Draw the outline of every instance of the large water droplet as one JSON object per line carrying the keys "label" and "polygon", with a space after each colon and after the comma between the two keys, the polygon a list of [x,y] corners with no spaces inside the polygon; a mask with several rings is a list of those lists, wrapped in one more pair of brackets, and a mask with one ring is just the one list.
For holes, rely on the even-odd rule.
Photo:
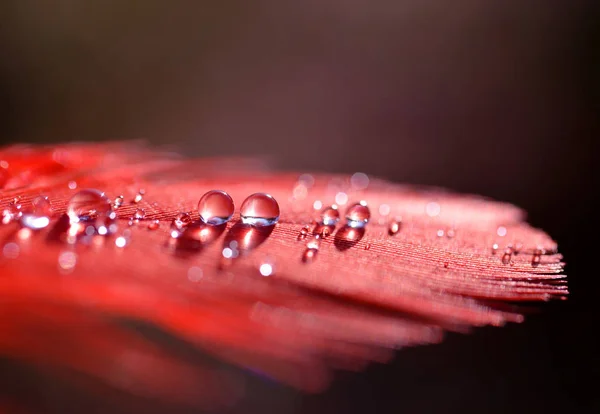
{"label": "large water droplet", "polygon": [[241,219],[244,224],[248,224],[254,226],[272,226],[279,220],[280,210],[278,203],[272,196],[264,193],[255,193],[246,198],[242,204],[240,210]]}
{"label": "large water droplet", "polygon": [[32,200],[32,213],[37,216],[50,216],[52,212],[51,205],[48,196],[38,196]]}
{"label": "large water droplet", "polygon": [[111,203],[104,193],[95,189],[86,189],[78,192],[71,198],[67,206],[67,213],[70,219],[71,223],[75,223],[79,221],[85,221],[93,219],[100,216],[103,216],[111,212]]}
{"label": "large water droplet", "polygon": [[234,203],[231,197],[226,192],[219,190],[213,190],[204,194],[198,202],[198,210],[201,220],[205,223],[211,225],[219,225],[229,221],[233,215],[234,211]]}
{"label": "large water droplet", "polygon": [[361,201],[350,206],[346,211],[345,217],[347,222],[347,225],[353,228],[363,228],[368,222],[370,218],[370,211],[365,201]]}
{"label": "large water droplet", "polygon": [[331,205],[333,206],[326,207],[321,213],[321,224],[328,226],[337,224],[340,218],[340,214],[336,205]]}

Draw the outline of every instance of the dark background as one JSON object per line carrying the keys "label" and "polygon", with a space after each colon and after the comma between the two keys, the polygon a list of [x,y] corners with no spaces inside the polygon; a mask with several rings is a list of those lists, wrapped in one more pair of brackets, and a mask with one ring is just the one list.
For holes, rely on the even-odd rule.
{"label": "dark background", "polygon": [[[481,330],[470,336],[451,335],[443,345],[401,351],[392,365],[371,367],[365,374],[341,375],[329,392],[305,397],[278,385],[255,382],[244,412],[278,413],[449,412],[600,412],[600,363],[594,333],[600,322],[594,306],[598,275],[592,264],[598,246],[596,165],[600,82],[598,1],[542,1],[318,0],[198,1],[187,4],[149,1],[58,1],[3,1],[0,7],[0,143],[142,138],[193,155],[257,155],[269,157],[275,167],[343,172],[361,171],[393,180],[449,187],[458,191],[478,193],[520,205],[530,213],[529,221],[552,234],[566,258],[572,296],[569,302],[545,305],[544,314],[530,317],[525,325]],[[43,392],[34,387],[28,391],[34,398]]]}

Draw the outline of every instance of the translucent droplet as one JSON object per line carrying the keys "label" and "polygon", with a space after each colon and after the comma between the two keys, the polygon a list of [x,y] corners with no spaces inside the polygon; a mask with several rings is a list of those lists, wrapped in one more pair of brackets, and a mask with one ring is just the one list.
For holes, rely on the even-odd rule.
{"label": "translucent droplet", "polygon": [[61,271],[67,272],[71,272],[75,266],[77,261],[77,257],[76,253],[69,251],[64,251],[59,254],[58,261],[58,265]]}
{"label": "translucent droplet", "polygon": [[78,192],[71,198],[67,206],[67,213],[70,219],[71,223],[75,223],[79,221],[85,221],[93,219],[100,216],[103,216],[111,212],[111,203],[104,193],[95,189],[86,189]]}
{"label": "translucent droplet", "polygon": [[159,220],[155,220],[148,224],[148,229],[151,230],[156,230],[158,229],[160,225],[160,221]]}
{"label": "translucent droplet", "polygon": [[117,209],[122,205],[124,201],[124,196],[122,195],[118,195],[114,200],[113,205],[113,209]]}
{"label": "translucent droplet", "polygon": [[260,274],[263,276],[267,277],[272,275],[273,273],[273,267],[271,264],[267,263],[264,263],[260,265],[259,270]]}
{"label": "translucent droplet", "polygon": [[350,183],[353,189],[356,190],[362,190],[368,187],[370,181],[368,177],[365,173],[359,172],[357,172],[351,176]]}
{"label": "translucent droplet", "polygon": [[326,207],[321,213],[321,224],[328,226],[332,225],[336,225],[340,218],[340,214],[336,205],[331,205],[333,206]]}
{"label": "translucent droplet", "polygon": [[248,224],[254,226],[270,226],[275,224],[279,220],[280,210],[278,203],[272,196],[264,193],[255,193],[246,198],[242,204],[240,210],[241,219],[244,224]]}
{"label": "translucent droplet", "polygon": [[50,216],[52,212],[51,205],[49,200],[47,196],[38,196],[32,200],[32,214],[39,216]]}
{"label": "translucent droplet", "polygon": [[137,204],[140,203],[143,199],[143,194],[139,192],[134,196],[133,201],[133,203]]}
{"label": "translucent droplet", "polygon": [[507,250],[503,255],[501,260],[503,264],[507,264],[511,263],[511,258],[512,254],[510,250]]}
{"label": "translucent droplet", "polygon": [[317,255],[318,251],[319,250],[315,249],[307,248],[303,253],[302,258],[302,262],[306,263],[310,263],[314,261]]}
{"label": "translucent droplet", "polygon": [[401,226],[401,222],[398,220],[395,220],[391,221],[388,227],[388,234],[391,236],[396,235],[400,230]]}
{"label": "translucent droplet", "polygon": [[172,223],[172,228],[179,230],[183,229],[185,226],[189,225],[192,221],[192,219],[189,213],[183,212],[178,214]]}
{"label": "translucent droplet", "polygon": [[499,226],[497,230],[497,234],[499,237],[503,237],[506,236],[507,232],[507,229],[503,226]]}
{"label": "translucent droplet", "polygon": [[346,211],[345,217],[347,222],[347,225],[353,228],[363,228],[368,222],[370,218],[370,211],[365,201],[361,201],[361,202],[351,205]]}
{"label": "translucent droplet", "polygon": [[306,245],[307,249],[319,250],[321,242],[321,237],[318,235],[316,235],[309,240]]}
{"label": "translucent droplet", "polygon": [[297,240],[304,240],[309,232],[310,231],[310,227],[307,225],[300,230],[300,231],[298,235]]}
{"label": "translucent droplet", "polygon": [[137,209],[136,210],[134,216],[135,219],[138,220],[145,218],[145,216],[146,214],[144,209],[139,208]]}
{"label": "translucent droplet", "polygon": [[40,216],[32,214],[26,214],[21,217],[20,222],[23,227],[33,230],[39,230],[47,227],[50,223],[50,219],[46,216]]}
{"label": "translucent droplet", "polygon": [[426,206],[425,210],[427,215],[431,217],[434,217],[439,215],[441,211],[441,209],[440,205],[436,202],[431,202],[426,205]]}
{"label": "translucent droplet", "polygon": [[198,203],[198,210],[201,220],[205,223],[211,225],[220,225],[229,221],[233,215],[234,211],[234,203],[231,197],[226,192],[219,190],[213,190],[204,194],[200,199]]}

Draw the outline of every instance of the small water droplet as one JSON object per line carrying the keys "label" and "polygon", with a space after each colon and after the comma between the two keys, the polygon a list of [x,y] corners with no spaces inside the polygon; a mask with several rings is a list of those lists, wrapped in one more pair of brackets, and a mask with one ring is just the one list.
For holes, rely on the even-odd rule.
{"label": "small water droplet", "polygon": [[151,230],[157,230],[160,226],[160,222],[159,220],[155,220],[148,224],[148,229]]}
{"label": "small water droplet", "polygon": [[455,235],[455,231],[454,229],[450,229],[446,232],[446,236],[449,238],[453,238]]}
{"label": "small water droplet", "polygon": [[3,210],[2,217],[2,223],[7,224],[13,221],[17,220],[21,218],[23,214],[21,210],[21,205],[17,198],[7,205],[7,208]]}
{"label": "small water droplet", "polygon": [[536,249],[532,257],[532,267],[537,267],[540,265],[541,261],[541,257],[542,253],[541,250],[537,249]]}
{"label": "small water droplet", "polygon": [[321,209],[323,205],[321,201],[319,200],[315,200],[313,204],[313,209],[317,210],[321,210]]}
{"label": "small water droplet", "polygon": [[111,212],[111,203],[104,193],[95,189],[84,189],[75,194],[70,200],[67,206],[67,213],[72,223],[75,223],[79,221],[85,221],[93,219],[97,217],[104,216]]}
{"label": "small water droplet", "polygon": [[211,225],[220,225],[229,221],[233,215],[234,211],[234,203],[231,197],[226,192],[219,190],[213,190],[204,194],[200,199],[198,203],[198,210],[201,220],[205,223]]}
{"label": "small water droplet", "polygon": [[50,216],[52,213],[51,205],[48,197],[43,195],[37,197],[32,200],[32,214],[39,216]]}
{"label": "small water droplet", "polygon": [[133,201],[133,203],[137,204],[140,203],[143,199],[143,194],[139,192],[134,196]]}
{"label": "small water droplet", "polygon": [[316,235],[309,240],[306,245],[307,249],[311,249],[316,250],[320,249],[321,239],[319,235]]}
{"label": "small water droplet", "polygon": [[388,227],[388,234],[391,236],[396,235],[400,230],[401,226],[401,222],[397,220],[392,220],[394,221],[391,221]]}
{"label": "small water droplet", "polygon": [[179,213],[173,221],[171,227],[180,230],[185,227],[191,223],[192,219],[189,213],[184,212],[180,213]]}
{"label": "small water droplet", "polygon": [[15,243],[13,242],[9,242],[4,245],[3,250],[3,256],[7,258],[8,259],[15,259],[19,256],[20,250],[19,246]]}
{"label": "small water droplet", "polygon": [[429,202],[426,206],[425,210],[427,215],[430,217],[435,217],[439,215],[441,211],[441,209],[440,205],[436,202]]}
{"label": "small water droplet", "polygon": [[140,220],[144,218],[146,214],[144,209],[138,208],[135,212],[134,217],[136,220]]}
{"label": "small water droplet", "polygon": [[303,253],[302,258],[302,262],[306,263],[310,263],[314,261],[317,255],[318,251],[319,250],[315,249],[307,248]]}
{"label": "small water droplet", "polygon": [[122,205],[124,201],[124,196],[122,195],[118,195],[114,200],[113,205],[113,209],[117,209]]}
{"label": "small water droplet", "polygon": [[444,230],[442,229],[437,230],[437,233],[436,233],[438,237],[443,237],[444,235]]}
{"label": "small water droplet", "polygon": [[270,226],[275,224],[279,220],[280,210],[278,203],[272,196],[264,193],[255,193],[246,198],[242,204],[240,210],[241,219],[244,224],[248,224],[254,226]]}
{"label": "small water droplet", "polygon": [[310,231],[310,227],[307,225],[305,225],[300,231],[297,237],[297,240],[304,240],[309,232]]}
{"label": "small water droplet", "polygon": [[370,218],[370,211],[365,201],[361,201],[350,206],[346,211],[345,217],[346,219],[347,225],[353,228],[363,228],[368,222]]}
{"label": "small water droplet", "polygon": [[39,230],[45,228],[49,225],[50,221],[49,217],[43,216],[39,216],[31,214],[26,214],[21,217],[20,222],[22,226],[28,229],[33,230]]}
{"label": "small water droplet", "polygon": [[449,267],[449,263],[448,262],[444,262],[444,268],[448,268]]}
{"label": "small water droplet", "polygon": [[506,249],[508,250],[503,254],[502,259],[501,259],[503,264],[510,264],[511,262],[512,251],[510,249]]}
{"label": "small water droplet", "polygon": [[336,225],[340,218],[340,214],[336,205],[331,205],[333,206],[326,207],[321,213],[321,224],[328,226],[331,225]]}
{"label": "small water droplet", "polygon": [[499,248],[499,245],[496,243],[494,243],[492,247],[492,253],[494,256]]}
{"label": "small water droplet", "polygon": [[364,250],[370,250],[371,246],[371,243],[367,243],[364,248]]}
{"label": "small water droplet", "polygon": [[369,178],[366,173],[358,172],[354,174],[353,174],[350,179],[350,183],[353,189],[356,190],[362,190],[367,188],[370,182]]}
{"label": "small water droplet", "polygon": [[507,229],[503,226],[499,226],[497,230],[497,234],[499,237],[503,237],[506,236],[507,232]]}
{"label": "small water droplet", "polygon": [[267,277],[272,275],[274,270],[272,265],[269,263],[262,263],[259,268],[259,271],[262,276]]}
{"label": "small water droplet", "polygon": [[76,189],[77,187],[77,183],[74,181],[69,181],[68,184],[68,188],[72,190]]}
{"label": "small water droplet", "polygon": [[348,195],[344,192],[338,192],[335,197],[335,200],[336,204],[341,205],[345,205],[348,201]]}

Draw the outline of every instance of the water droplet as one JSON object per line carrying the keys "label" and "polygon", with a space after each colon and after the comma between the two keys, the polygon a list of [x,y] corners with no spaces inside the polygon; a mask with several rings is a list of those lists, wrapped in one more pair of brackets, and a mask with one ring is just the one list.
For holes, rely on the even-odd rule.
{"label": "water droplet", "polygon": [[318,251],[319,250],[315,249],[307,248],[303,253],[302,258],[302,262],[306,263],[310,263],[314,261],[317,255]]}
{"label": "water droplet", "polygon": [[329,225],[317,224],[313,229],[313,234],[317,235],[322,238],[325,238],[331,235],[335,229],[335,225]]}
{"label": "water droplet", "polygon": [[509,249],[508,248],[504,254],[503,253],[502,260],[501,258],[503,264],[507,264],[511,263],[511,261],[512,251]]}
{"label": "water droplet", "polygon": [[394,220],[389,224],[388,229],[388,234],[391,236],[396,235],[400,230],[401,226],[401,222],[397,220]]}
{"label": "water droplet", "polygon": [[74,252],[68,251],[64,251],[59,254],[58,261],[58,265],[61,270],[65,272],[69,272],[73,270],[76,264],[77,260],[77,256]]}
{"label": "water droplet", "polygon": [[75,223],[81,220],[85,221],[93,219],[97,217],[104,216],[111,212],[111,204],[109,199],[101,191],[93,189],[86,189],[78,192],[71,198],[67,206],[67,213],[70,219],[71,223]]}
{"label": "water droplet", "polygon": [[438,231],[437,229],[437,236],[439,237],[443,237],[444,235],[444,231],[443,229],[439,229]]}
{"label": "water droplet", "polygon": [[203,272],[202,269],[196,266],[193,266],[188,269],[187,275],[188,279],[189,280],[193,282],[197,282],[201,280],[203,276]]}
{"label": "water droplet", "polygon": [[144,209],[139,208],[135,210],[134,218],[137,220],[143,219],[144,218],[146,214]]}
{"label": "water droplet", "polygon": [[346,211],[345,217],[347,222],[347,225],[353,228],[361,228],[365,226],[368,222],[370,218],[370,211],[365,201],[361,201],[361,202],[351,205]]}
{"label": "water droplet", "polygon": [[264,263],[260,265],[259,270],[260,274],[265,277],[271,276],[273,272],[273,267],[271,264],[267,263]]}
{"label": "water droplet", "polygon": [[353,189],[356,190],[362,190],[368,187],[370,181],[368,177],[365,173],[359,172],[357,172],[351,176],[350,183]]}
{"label": "water droplet", "polygon": [[499,248],[499,245],[496,243],[494,243],[492,247],[492,253],[494,256]]}
{"label": "water droplet", "polygon": [[140,203],[143,199],[143,194],[139,192],[134,196],[133,201],[133,203],[137,204]]}
{"label": "water droplet", "polygon": [[340,214],[336,205],[331,205],[333,206],[326,207],[321,213],[321,224],[328,226],[337,224],[340,218]]}
{"label": "water droplet", "polygon": [[313,204],[313,208],[316,210],[321,210],[321,209],[323,205],[321,201],[320,200],[316,200]]}
{"label": "water droplet", "polygon": [[32,211],[34,215],[39,216],[50,216],[52,213],[51,205],[48,196],[38,196],[32,200]]}
{"label": "water droplet", "polygon": [[300,231],[297,237],[297,240],[304,240],[309,232],[310,231],[310,227],[307,225],[305,225]]}
{"label": "water droplet", "polygon": [[426,205],[426,206],[425,210],[427,215],[431,217],[434,217],[439,215],[441,211],[441,209],[440,205],[436,202],[431,202]]}
{"label": "water droplet", "polygon": [[8,259],[15,259],[19,256],[20,250],[19,246],[15,243],[14,242],[10,242],[6,244],[5,244],[3,248],[3,255]]}
{"label": "water droplet", "polygon": [[50,221],[49,217],[43,216],[39,216],[31,214],[26,214],[21,217],[20,222],[22,226],[31,230],[39,230],[45,228],[49,225]]}
{"label": "water droplet", "polygon": [[338,192],[335,197],[335,202],[339,205],[345,205],[348,201],[348,196],[346,193],[342,192]]}
{"label": "water droplet", "polygon": [[68,184],[68,188],[72,190],[76,189],[77,187],[77,183],[74,181],[69,181]]}
{"label": "water droplet", "polygon": [[115,244],[118,248],[122,248],[126,246],[128,243],[128,242],[127,238],[123,236],[120,236],[115,239]]}
{"label": "water droplet", "polygon": [[240,210],[241,219],[244,224],[248,224],[254,226],[272,226],[279,220],[280,210],[278,203],[272,196],[264,193],[255,193],[246,198],[242,204]]}
{"label": "water droplet", "polygon": [[234,211],[234,203],[231,197],[226,192],[219,190],[213,190],[204,194],[200,199],[198,203],[198,210],[201,220],[205,223],[211,225],[220,225],[229,221],[233,215]]}
{"label": "water droplet", "polygon": [[148,224],[148,229],[151,230],[157,230],[160,226],[160,222],[159,220],[155,220]]}
{"label": "water droplet", "polygon": [[21,210],[21,205],[17,199],[16,199],[9,204],[6,209],[3,210],[2,217],[2,223],[7,224],[13,221],[17,220],[21,218],[23,214]]}
{"label": "water droplet", "polygon": [[499,237],[503,237],[506,236],[507,232],[507,229],[503,226],[499,226],[497,230],[497,234]]}
{"label": "water droplet", "polygon": [[444,268],[448,268],[449,267],[449,263],[448,262],[444,262]]}
{"label": "water droplet", "polygon": [[385,216],[389,215],[389,214],[391,210],[390,206],[386,204],[381,204],[383,205],[380,205],[378,210],[380,215]]}
{"label": "water droplet", "polygon": [[541,250],[537,249],[536,249],[532,257],[532,267],[536,267],[540,265],[541,261],[541,257],[542,253]]}
{"label": "water droplet", "polygon": [[192,220],[190,214],[185,212],[181,212],[183,213],[179,213],[173,221],[171,227],[180,230],[191,223]]}
{"label": "water droplet", "polygon": [[124,201],[124,196],[122,195],[118,195],[114,200],[113,205],[113,209],[117,209],[122,205]]}
{"label": "water droplet", "polygon": [[364,248],[364,250],[370,250],[371,246],[371,243],[367,243]]}
{"label": "water droplet", "polygon": [[320,236],[318,235],[316,235],[309,240],[306,245],[307,248],[310,249],[318,250],[320,248],[321,240]]}

